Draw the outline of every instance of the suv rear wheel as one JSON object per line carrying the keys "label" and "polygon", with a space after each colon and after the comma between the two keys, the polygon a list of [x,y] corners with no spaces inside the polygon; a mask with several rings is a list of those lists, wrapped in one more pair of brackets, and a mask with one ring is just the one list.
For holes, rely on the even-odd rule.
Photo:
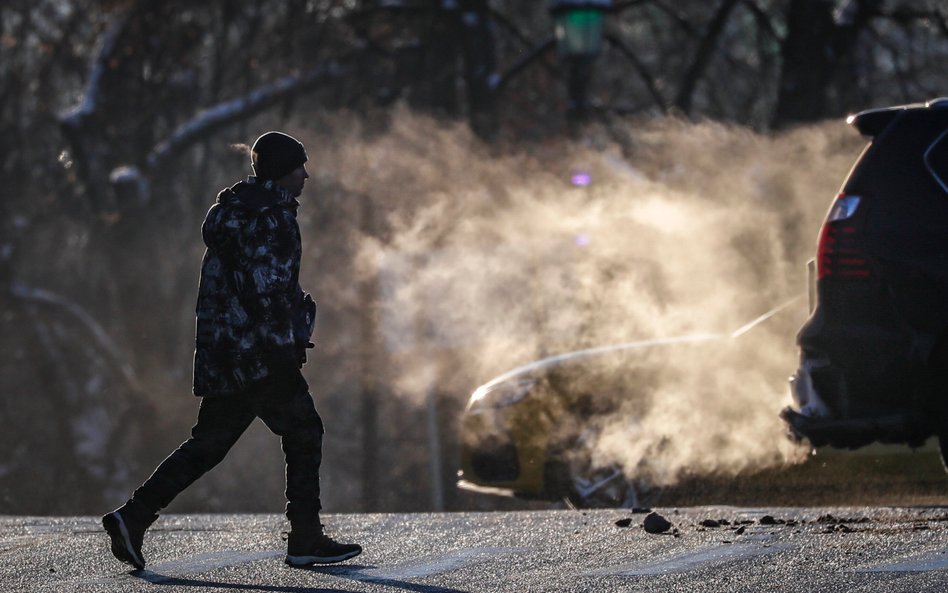
{"label": "suv rear wheel", "polygon": [[944,332],[935,343],[929,359],[929,365],[932,372],[934,387],[932,397],[937,400],[932,408],[932,413],[937,415],[938,421],[936,432],[940,454],[944,468],[948,473],[948,332]]}
{"label": "suv rear wheel", "polygon": [[[944,468],[948,473],[948,428],[943,428],[938,436],[938,441],[940,454]],[[948,421],[948,420],[943,420],[943,424]]]}

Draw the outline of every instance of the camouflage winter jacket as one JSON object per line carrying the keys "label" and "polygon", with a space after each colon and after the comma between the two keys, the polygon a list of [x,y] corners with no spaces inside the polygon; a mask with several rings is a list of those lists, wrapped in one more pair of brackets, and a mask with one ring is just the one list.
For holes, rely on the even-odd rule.
{"label": "camouflage winter jacket", "polygon": [[196,312],[196,346],[194,360],[194,394],[200,396],[228,395],[245,390],[274,373],[291,372],[299,367],[315,323],[315,303],[301,289],[298,280],[301,256],[301,238],[295,214],[300,203],[279,186],[251,177],[221,192],[206,216],[202,232],[207,249],[203,260]]}

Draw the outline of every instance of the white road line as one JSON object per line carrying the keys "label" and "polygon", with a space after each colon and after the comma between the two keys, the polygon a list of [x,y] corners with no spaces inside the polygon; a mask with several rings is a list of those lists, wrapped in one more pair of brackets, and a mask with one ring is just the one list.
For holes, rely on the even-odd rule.
{"label": "white road line", "polygon": [[948,570],[948,548],[945,549],[903,559],[893,562],[855,569],[853,572],[918,572],[941,571]]}
{"label": "white road line", "polygon": [[163,572],[173,574],[189,574],[233,566],[284,555],[286,551],[278,550],[248,551],[226,550],[199,554],[192,556],[164,562],[150,566],[149,569],[156,572]]}
{"label": "white road line", "polygon": [[234,566],[271,558],[284,556],[285,551],[281,550],[249,551],[239,551],[227,550],[196,555],[146,566],[145,570],[135,572],[131,578],[126,572],[120,575],[102,575],[92,578],[84,578],[71,581],[80,583],[93,584],[103,584],[114,583],[118,580],[133,578],[141,579],[154,584],[173,582],[177,579],[192,574]]}
{"label": "white road line", "polygon": [[500,547],[476,547],[462,549],[388,568],[376,569],[362,569],[345,571],[345,567],[339,567],[336,572],[346,572],[346,576],[357,580],[374,581],[397,581],[420,578],[454,571],[467,566],[483,563],[496,558],[528,552],[532,548]]}
{"label": "white road line", "polygon": [[233,566],[284,555],[285,551],[277,550],[251,551],[238,551],[226,550],[217,552],[206,553],[164,562],[148,566],[145,572],[159,573],[159,575],[180,575],[198,573]]}
{"label": "white road line", "polygon": [[582,576],[646,576],[663,575],[687,572],[703,568],[710,565],[717,565],[776,553],[793,547],[785,544],[765,545],[754,543],[743,543],[741,544],[723,544],[675,556],[656,562],[641,562],[605,568],[587,572]]}

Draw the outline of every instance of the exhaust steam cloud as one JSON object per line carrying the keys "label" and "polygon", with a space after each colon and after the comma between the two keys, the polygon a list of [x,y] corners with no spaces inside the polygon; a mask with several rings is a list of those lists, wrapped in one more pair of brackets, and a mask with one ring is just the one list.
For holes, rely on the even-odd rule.
{"label": "exhaust steam cloud", "polygon": [[[740,127],[666,119],[589,128],[584,140],[556,140],[501,149],[488,148],[462,128],[438,124],[421,117],[399,112],[385,134],[364,137],[352,122],[336,123],[313,162],[316,172],[331,177],[351,194],[367,196],[375,223],[357,234],[360,271],[377,281],[379,332],[394,368],[384,380],[401,396],[421,401],[432,389],[465,397],[481,384],[517,366],[562,352],[651,338],[733,330],[774,307],[806,292],[805,263],[813,254],[817,230],[831,198],[862,145],[860,137],[838,122],[768,137]],[[712,354],[691,359],[686,368],[657,374],[654,384],[639,386],[651,394],[649,410],[632,419],[620,412],[599,424],[596,457],[600,463],[619,463],[631,473],[647,468],[654,480],[667,484],[690,472],[736,473],[795,461],[803,452],[787,442],[777,412],[790,401],[785,380],[797,364],[793,335],[807,314],[804,295],[788,321],[776,322],[745,345],[745,365]]]}

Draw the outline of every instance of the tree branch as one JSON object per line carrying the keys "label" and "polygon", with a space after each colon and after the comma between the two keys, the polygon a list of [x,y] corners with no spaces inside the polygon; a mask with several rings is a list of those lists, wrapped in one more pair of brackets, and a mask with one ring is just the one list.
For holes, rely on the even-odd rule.
{"label": "tree branch", "polygon": [[891,19],[895,21],[904,23],[920,21],[933,21],[941,33],[948,38],[948,13],[938,9],[926,10],[918,10],[901,6],[888,11],[881,11],[879,16]]}
{"label": "tree branch", "polygon": [[528,47],[533,45],[531,40],[526,35],[520,31],[518,27],[513,23],[503,14],[493,8],[489,8],[489,14],[491,19],[510,32],[519,42]]}
{"label": "tree branch", "polygon": [[774,40],[780,41],[781,37],[774,27],[771,16],[753,0],[743,0],[741,4],[752,14],[760,29],[767,33]]}
{"label": "tree branch", "polygon": [[512,78],[516,76],[530,64],[539,59],[555,45],[555,40],[551,38],[537,46],[507,70],[503,73],[495,74],[489,77],[488,84],[489,88],[494,92],[500,92]]}
{"label": "tree branch", "polygon": [[613,35],[607,35],[606,40],[620,51],[632,64],[636,71],[642,79],[653,99],[662,111],[667,111],[668,106],[664,98],[659,91],[658,86],[654,78],[643,63],[638,58],[633,51],[629,48],[617,37]]}
{"label": "tree branch", "polygon": [[668,6],[663,2],[656,0],[652,5],[656,7],[672,19],[672,21],[688,35],[696,35],[698,32],[685,15],[671,7]]}
{"label": "tree branch", "polygon": [[342,76],[343,70],[335,62],[299,74],[291,75],[253,90],[244,96],[217,104],[204,110],[172,132],[171,136],[157,144],[147,156],[145,165],[148,170],[155,170],[171,155],[203,139],[224,126],[243,120],[294,94],[305,91]]}
{"label": "tree branch", "polygon": [[650,2],[650,0],[625,0],[617,3],[612,7],[611,11],[617,13],[641,4],[646,4]]}
{"label": "tree branch", "polygon": [[710,63],[713,56],[714,46],[725,29],[730,13],[739,0],[723,0],[711,21],[699,44],[695,57],[685,76],[681,87],[675,101],[675,105],[683,114],[689,114],[691,110],[693,97],[696,86]]}
{"label": "tree branch", "polygon": [[112,20],[106,29],[99,42],[99,47],[91,67],[85,90],[79,104],[63,113],[60,117],[60,123],[63,127],[77,129],[81,128],[85,120],[94,114],[98,105],[103,79],[109,68],[109,63],[115,53],[118,40],[128,21],[127,13]]}
{"label": "tree branch", "polygon": [[77,105],[61,114],[59,118],[60,129],[70,147],[79,179],[91,192],[93,199],[101,194],[101,188],[96,181],[98,177],[96,156],[87,147],[86,129],[87,123],[95,114],[99,105],[103,82],[109,69],[109,64],[117,50],[118,42],[129,20],[130,10],[113,19],[107,27],[99,42],[99,48],[93,61],[81,100]]}
{"label": "tree branch", "polygon": [[93,339],[110,358],[119,370],[121,375],[132,388],[137,391],[142,390],[133,369],[127,361],[116,344],[109,336],[105,329],[88,313],[79,305],[51,291],[26,286],[15,282],[9,289],[9,293],[15,298],[28,302],[49,305],[65,312],[80,323],[89,333]]}

